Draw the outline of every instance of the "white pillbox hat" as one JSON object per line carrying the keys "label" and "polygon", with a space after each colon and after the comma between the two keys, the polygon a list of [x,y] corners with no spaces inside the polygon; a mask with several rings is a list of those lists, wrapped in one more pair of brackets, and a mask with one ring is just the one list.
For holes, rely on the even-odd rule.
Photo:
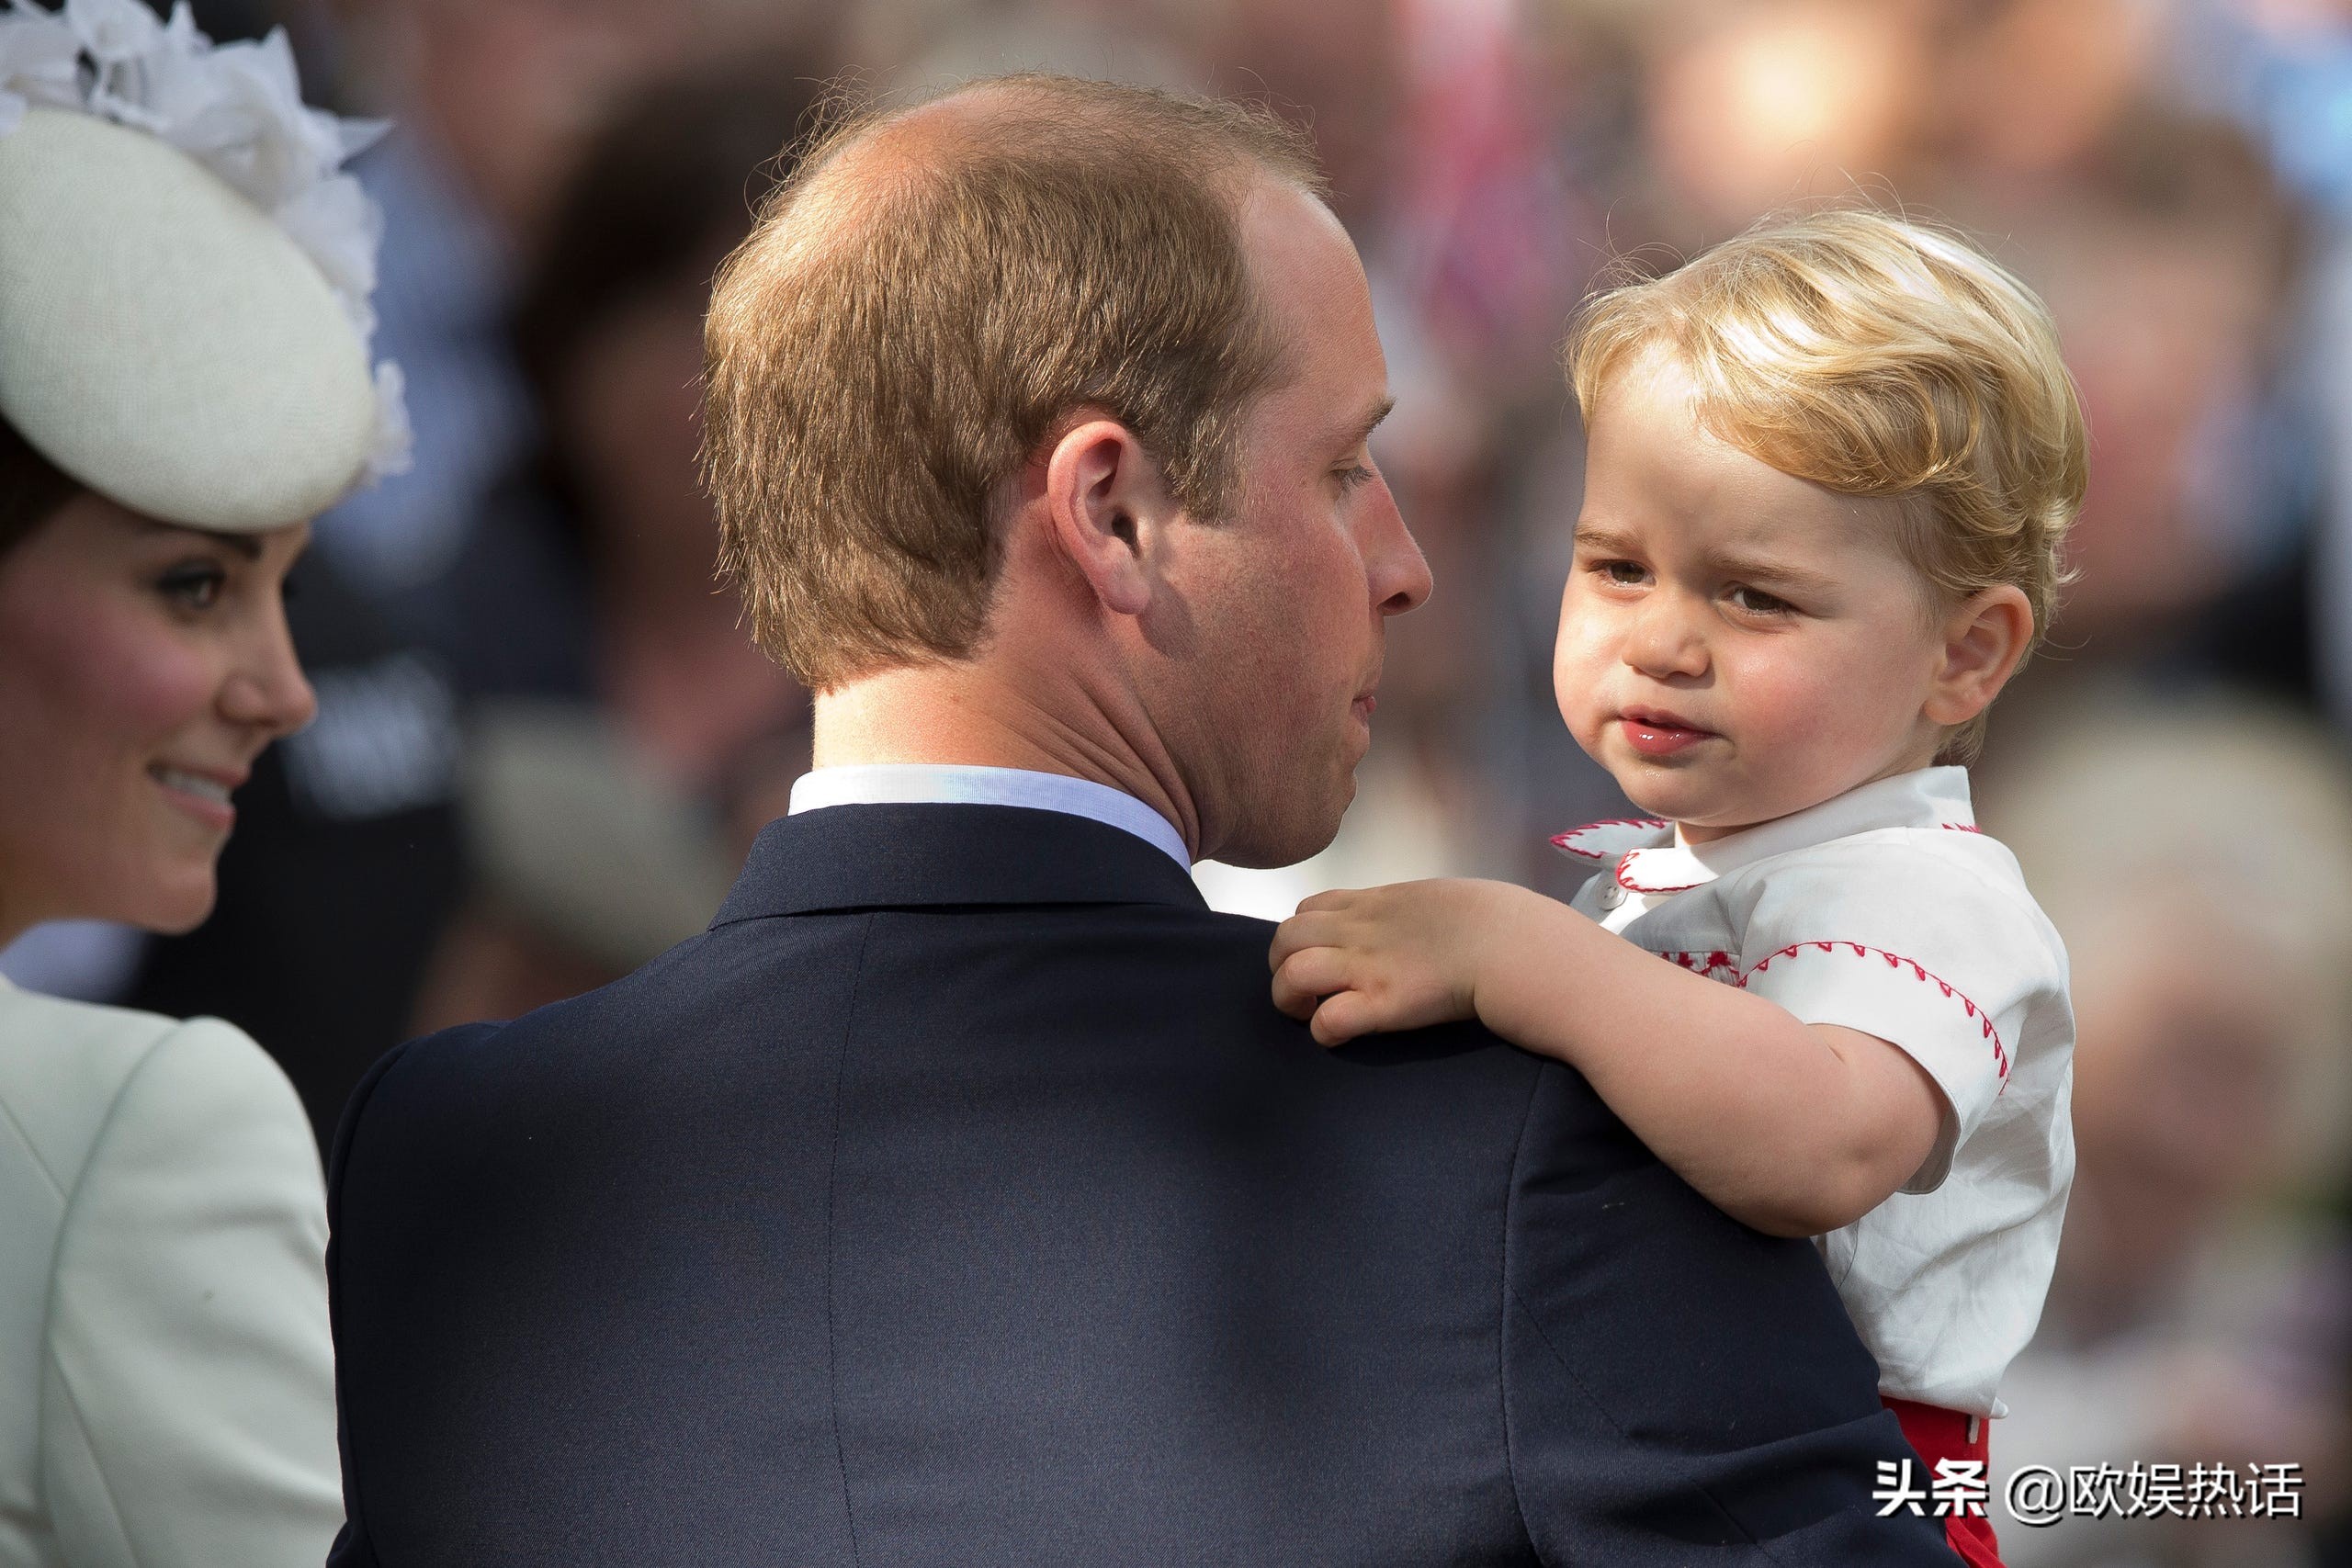
{"label": "white pillbox hat", "polygon": [[337,166],[368,132],[302,107],[284,37],[214,50],[180,9],[166,27],[135,0],[71,0],[59,15],[19,4],[0,16],[0,416],[63,473],[129,509],[164,521],[226,532],[287,526],[326,509],[363,479],[403,466],[406,429],[396,367],[369,370],[368,338],[379,220],[372,204]]}

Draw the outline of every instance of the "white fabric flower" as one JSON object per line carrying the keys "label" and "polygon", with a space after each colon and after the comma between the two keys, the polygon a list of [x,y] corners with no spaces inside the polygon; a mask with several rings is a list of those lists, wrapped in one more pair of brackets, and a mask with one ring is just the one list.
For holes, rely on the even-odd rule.
{"label": "white fabric flower", "polygon": [[[26,0],[0,0],[0,137],[16,130],[32,103],[75,109],[152,133],[185,152],[263,209],[318,265],[366,348],[376,328],[371,306],[382,227],[380,209],[341,165],[386,133],[388,122],[342,118],[304,104],[290,41],[281,27],[257,41],[215,46],[196,26],[187,0],[177,0],[167,21],[160,21],[141,0],[66,0],[56,13]],[[400,367],[388,361],[376,367],[379,425],[369,477],[406,471],[411,435]]]}
{"label": "white fabric flower", "polygon": [[40,10],[12,7],[0,14],[0,136],[14,131],[31,104],[78,107],[81,96],[79,74],[80,39],[66,22]]}
{"label": "white fabric flower", "polygon": [[352,175],[338,175],[306,188],[275,209],[276,221],[314,259],[349,310],[355,310],[354,324],[364,338],[373,335],[374,321],[367,302],[377,283],[377,259],[382,233],[381,211]]}
{"label": "white fabric flower", "polygon": [[288,37],[280,28],[257,43],[233,44],[217,50],[203,60],[212,74],[209,118],[232,118],[243,134],[223,144],[210,137],[209,146],[190,145],[177,127],[165,130],[166,138],[198,157],[224,179],[268,210],[276,210],[337,170],[344,157],[343,139],[335,118],[303,105]]}
{"label": "white fabric flower", "polygon": [[153,51],[164,26],[141,0],[65,0],[63,17],[82,41],[85,49],[104,68],[140,59]]}
{"label": "white fabric flower", "polygon": [[396,362],[386,360],[377,364],[375,374],[377,422],[371,450],[367,463],[366,477],[370,483],[390,476],[408,473],[413,468],[413,430],[405,406],[403,372]]}
{"label": "white fabric flower", "polygon": [[195,28],[186,4],[177,5],[154,50],[141,64],[134,99],[124,94],[122,105],[151,119],[155,132],[203,162],[206,154],[231,146],[252,132],[248,119],[225,100],[209,40]]}
{"label": "white fabric flower", "polygon": [[344,117],[334,117],[341,144],[340,161],[347,161],[368,150],[391,131],[394,122],[388,118],[365,118]]}

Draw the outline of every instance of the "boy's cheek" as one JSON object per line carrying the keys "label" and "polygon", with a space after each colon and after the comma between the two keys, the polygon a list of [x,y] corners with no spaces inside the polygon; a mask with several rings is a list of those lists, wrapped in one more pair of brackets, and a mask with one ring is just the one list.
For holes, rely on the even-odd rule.
{"label": "boy's cheek", "polygon": [[1573,642],[1564,637],[1555,649],[1553,671],[1555,702],[1564,719],[1576,733],[1582,734],[1584,722],[1591,718],[1600,706],[1599,694],[1607,660],[1587,641]]}

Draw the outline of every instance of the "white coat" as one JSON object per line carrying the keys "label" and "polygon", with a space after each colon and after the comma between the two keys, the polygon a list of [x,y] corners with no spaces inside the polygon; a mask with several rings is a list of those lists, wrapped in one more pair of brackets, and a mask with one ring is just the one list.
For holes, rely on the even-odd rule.
{"label": "white coat", "polygon": [[318,1568],[342,1521],[330,1334],[322,1257],[326,1235],[322,1175],[310,1124],[286,1077],[246,1034],[218,1020],[180,1021],[28,994],[0,982],[0,1568]]}

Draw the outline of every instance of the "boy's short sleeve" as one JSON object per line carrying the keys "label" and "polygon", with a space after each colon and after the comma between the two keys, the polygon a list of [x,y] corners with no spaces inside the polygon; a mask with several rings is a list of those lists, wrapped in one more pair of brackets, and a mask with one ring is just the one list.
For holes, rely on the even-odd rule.
{"label": "boy's short sleeve", "polygon": [[1842,1026],[1884,1039],[1915,1058],[1941,1089],[1948,1109],[1936,1146],[1902,1190],[1927,1193],[1942,1184],[1958,1145],[1975,1130],[2004,1089],[2027,1018],[2046,1000],[2063,1000],[2065,985],[2064,952],[2002,848],[1989,840],[1947,850],[1904,842],[1849,840],[1759,864],[1742,924],[1737,959],[1742,987],[1773,1001],[1804,1022]]}

